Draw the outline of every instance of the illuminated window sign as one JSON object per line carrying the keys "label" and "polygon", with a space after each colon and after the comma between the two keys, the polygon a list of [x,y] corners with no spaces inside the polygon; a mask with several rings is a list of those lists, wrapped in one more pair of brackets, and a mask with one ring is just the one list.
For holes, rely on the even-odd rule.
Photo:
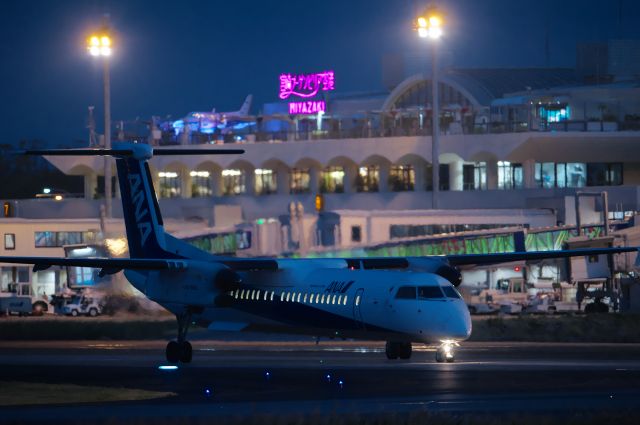
{"label": "illuminated window sign", "polygon": [[324,100],[314,101],[292,102],[289,103],[289,114],[293,115],[300,114],[310,114],[325,113],[326,109],[326,104]]}
{"label": "illuminated window sign", "polygon": [[326,71],[321,73],[293,75],[291,74],[280,74],[280,86],[279,97],[284,100],[292,97],[296,98],[309,99],[303,101],[289,102],[289,115],[313,114],[326,113],[326,102],[323,100],[311,100],[311,98],[324,91],[333,91],[335,87],[334,71]]}
{"label": "illuminated window sign", "polygon": [[321,91],[333,91],[335,88],[334,71],[327,71],[322,73],[294,75],[290,74],[280,74],[280,90],[279,97],[284,100],[292,96],[304,98],[309,98],[315,96]]}

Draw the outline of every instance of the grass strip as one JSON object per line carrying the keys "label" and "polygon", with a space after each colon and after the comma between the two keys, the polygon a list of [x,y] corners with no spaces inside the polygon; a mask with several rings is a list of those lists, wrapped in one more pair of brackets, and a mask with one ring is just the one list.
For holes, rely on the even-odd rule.
{"label": "grass strip", "polygon": [[19,382],[0,382],[0,406],[38,405],[89,403],[99,403],[121,401],[132,401],[147,400],[174,396],[177,394],[170,392],[161,392],[136,389],[89,386],[83,386],[71,384],[54,384]]}

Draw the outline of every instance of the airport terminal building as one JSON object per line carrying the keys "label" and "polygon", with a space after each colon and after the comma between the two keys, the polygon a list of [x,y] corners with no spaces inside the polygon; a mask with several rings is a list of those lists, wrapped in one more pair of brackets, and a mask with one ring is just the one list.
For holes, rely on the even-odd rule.
{"label": "airport terminal building", "polygon": [[[341,96],[329,91],[321,93],[325,113],[286,115],[287,102],[267,104],[253,126],[235,132],[201,133],[196,129],[178,134],[162,131],[150,131],[149,142],[162,149],[163,144],[207,148],[213,143],[237,142],[246,152],[240,156],[203,156],[154,158],[150,165],[164,213],[174,217],[202,217],[207,219],[213,205],[240,205],[244,219],[249,221],[287,214],[290,202],[300,203],[306,212],[315,211],[316,194],[323,196],[323,210],[379,210],[394,211],[431,209],[432,203],[430,75],[412,75],[386,94]],[[580,191],[608,191],[610,212],[630,215],[639,210],[640,160],[640,87],[636,79],[589,84],[572,69],[499,69],[467,70],[452,69],[440,76],[439,208],[447,211],[465,209],[551,209],[560,225],[576,222],[570,197]],[[66,174],[85,176],[85,200],[95,198],[98,177],[103,170],[101,158],[48,158]]]}
{"label": "airport terminal building", "polygon": [[[180,148],[242,147],[244,155],[155,157],[149,162],[159,202],[170,231],[206,250],[219,254],[314,256],[357,255],[426,255],[560,249],[566,241],[577,236],[592,238],[606,235],[604,218],[613,220],[618,228],[633,226],[640,202],[640,68],[631,63],[625,68],[599,64],[595,75],[587,65],[573,69],[448,69],[438,77],[440,111],[438,208],[433,210],[431,75],[418,74],[405,78],[385,93],[337,94],[340,78],[331,71],[299,75],[281,74],[279,101],[263,105],[261,115],[245,119],[235,127],[231,121],[212,126],[197,122],[179,127],[156,122],[145,135],[118,132],[118,139],[152,144],[155,149]],[[98,190],[105,166],[102,157],[47,157],[64,174],[84,176],[84,198],[9,200],[9,219],[0,222],[5,239],[1,255],[40,255],[53,249],[60,255],[63,244],[46,244],[68,229],[75,235],[99,235],[117,240],[122,237],[121,206],[114,201],[114,219],[101,217],[102,194]],[[493,272],[504,277],[522,276],[521,264]],[[58,286],[64,277],[53,275],[39,280]],[[634,232],[626,233],[626,245],[640,245]],[[609,46],[611,64],[619,45]],[[548,277],[557,280],[559,271],[553,267]],[[537,277],[545,277],[545,267],[541,266]]]}

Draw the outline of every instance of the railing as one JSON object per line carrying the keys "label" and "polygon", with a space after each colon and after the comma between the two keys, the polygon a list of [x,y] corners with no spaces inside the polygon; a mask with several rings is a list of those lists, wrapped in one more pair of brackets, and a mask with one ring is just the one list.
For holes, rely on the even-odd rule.
{"label": "railing", "polygon": [[[405,125],[399,124],[394,126],[378,127],[357,124],[349,128],[331,128],[332,124],[325,122],[325,129],[320,130],[312,129],[272,131],[252,131],[242,130],[235,132],[230,131],[223,134],[206,134],[195,132],[190,134],[186,143],[183,135],[176,135],[171,132],[163,132],[162,137],[157,143],[161,145],[173,145],[188,144],[192,145],[209,144],[268,142],[274,143],[292,141],[343,139],[364,138],[432,136],[431,127],[420,128],[413,125]],[[443,122],[441,126],[441,135],[447,135],[462,134],[466,135],[515,133],[530,132],[599,132],[640,131],[640,121],[613,121],[569,120],[557,122],[539,122],[534,124],[522,121],[477,123]],[[138,140],[144,137],[131,138]]]}

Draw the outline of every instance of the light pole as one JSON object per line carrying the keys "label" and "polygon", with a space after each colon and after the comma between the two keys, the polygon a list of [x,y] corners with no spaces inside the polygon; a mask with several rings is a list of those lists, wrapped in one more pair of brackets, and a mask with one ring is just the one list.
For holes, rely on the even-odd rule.
{"label": "light pole", "polygon": [[438,89],[437,66],[437,55],[438,39],[443,35],[443,20],[442,16],[434,6],[428,6],[421,15],[417,18],[415,27],[420,38],[426,38],[431,39],[432,43],[432,129],[432,209],[438,209],[439,185],[439,102]]}
{"label": "light pole", "polygon": [[[110,79],[109,58],[112,53],[112,38],[109,31],[106,17],[102,30],[90,36],[87,41],[87,50],[91,56],[102,58],[103,66],[104,115],[104,149],[111,149],[111,131],[110,96]],[[105,214],[107,218],[112,218],[112,207],[111,160],[109,156],[104,156],[104,179],[105,201]]]}

